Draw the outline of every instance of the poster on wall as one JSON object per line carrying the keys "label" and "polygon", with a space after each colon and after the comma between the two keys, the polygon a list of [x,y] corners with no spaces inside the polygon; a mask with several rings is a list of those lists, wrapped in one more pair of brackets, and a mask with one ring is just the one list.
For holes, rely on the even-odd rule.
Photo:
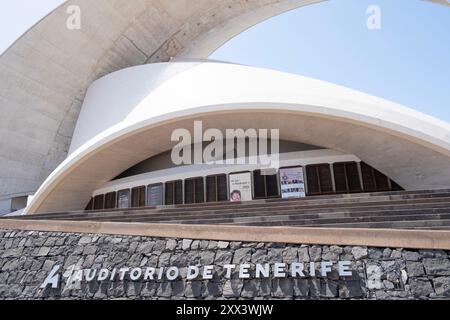
{"label": "poster on wall", "polygon": [[130,190],[123,190],[118,192],[118,208],[121,209],[125,209],[130,207]]}
{"label": "poster on wall", "polygon": [[148,186],[147,202],[148,206],[162,206],[163,204],[163,184],[154,184]]}
{"label": "poster on wall", "polygon": [[230,201],[233,202],[245,201],[249,201],[253,200],[252,191],[252,181],[250,173],[243,173],[239,174],[232,174],[229,176],[230,182]]}
{"label": "poster on wall", "polygon": [[280,169],[280,173],[281,193],[283,199],[296,198],[302,198],[306,197],[306,196],[303,167],[298,167],[296,168],[292,168]]}

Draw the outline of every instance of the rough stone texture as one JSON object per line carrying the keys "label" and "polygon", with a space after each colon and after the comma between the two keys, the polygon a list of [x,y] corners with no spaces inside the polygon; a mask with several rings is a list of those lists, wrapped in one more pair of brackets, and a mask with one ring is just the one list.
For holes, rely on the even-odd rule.
{"label": "rough stone texture", "polygon": [[438,276],[450,276],[450,260],[447,258],[440,258],[436,259],[424,259],[423,263],[425,268],[426,273],[427,275]]}
{"label": "rough stone texture", "polygon": [[450,298],[450,277],[440,277],[442,278],[437,278],[433,280],[433,283],[435,291],[437,295],[446,296],[444,297]]}
{"label": "rough stone texture", "polygon": [[[377,248],[297,245],[269,243],[255,243],[204,241],[185,239],[160,239],[141,237],[72,234],[19,231],[0,231],[0,299],[201,299],[413,299],[450,299],[450,264],[448,252],[440,250],[405,250],[397,248]],[[133,281],[128,276],[122,281],[73,284],[63,282],[59,289],[39,288],[55,265],[63,265],[65,269],[74,265],[82,269],[153,267],[164,267],[175,266],[180,268],[180,275],[176,280]],[[293,278],[289,275],[284,278],[257,279],[251,272],[251,279],[238,279],[239,269],[232,272],[231,280],[225,277],[223,265],[247,263],[251,265],[251,271],[255,270],[255,264],[306,262],[312,260],[319,266],[321,261],[332,261],[347,260],[352,262],[353,275],[340,278],[335,270],[325,279],[318,273],[314,278],[305,269],[306,278]],[[209,280],[186,280],[187,266],[214,265],[213,279]]]}

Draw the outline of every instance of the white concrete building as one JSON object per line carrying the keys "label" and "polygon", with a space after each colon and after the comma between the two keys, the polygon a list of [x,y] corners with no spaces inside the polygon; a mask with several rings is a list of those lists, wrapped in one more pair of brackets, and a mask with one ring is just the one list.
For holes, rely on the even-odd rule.
{"label": "white concrete building", "polygon": [[[177,171],[164,172],[136,170],[137,165],[167,152],[174,146],[169,137],[175,128],[191,128],[194,120],[201,120],[210,128],[279,128],[282,141],[309,146],[307,151],[298,146],[286,153],[285,165],[305,166],[312,164],[355,162],[361,176],[368,167],[387,177],[386,184],[389,188],[396,186],[409,190],[450,188],[450,125],[426,115],[384,100],[320,81],[268,70],[202,60],[228,40],[254,24],[291,9],[320,2],[316,0],[227,0],[178,0],[102,1],[69,0],[33,27],[0,57],[0,130],[1,134],[0,163],[0,200],[4,201],[37,193],[25,212],[32,213],[84,209],[92,196],[122,188],[134,188],[179,175]],[[79,5],[83,14],[81,30],[66,29],[67,5]],[[183,168],[183,178],[198,176],[198,168]],[[138,174],[115,180],[133,167]],[[333,193],[338,189],[331,165],[330,170]],[[297,153],[297,162],[290,163],[289,153]],[[364,191],[364,177],[360,177],[361,191]],[[448,6],[445,0],[433,1]],[[361,169],[360,162],[368,166]]]}

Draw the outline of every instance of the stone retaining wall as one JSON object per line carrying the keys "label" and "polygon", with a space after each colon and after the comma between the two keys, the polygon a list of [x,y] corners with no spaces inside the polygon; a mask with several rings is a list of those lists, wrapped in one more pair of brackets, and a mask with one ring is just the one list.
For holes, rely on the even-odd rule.
{"label": "stone retaining wall", "polygon": [[[289,244],[204,241],[184,239],[157,239],[153,238],[22,231],[0,231],[0,299],[193,299],[381,299],[450,299],[450,267],[449,252],[434,250],[410,250],[381,248],[293,245]],[[39,288],[56,265],[67,271],[73,266],[82,269],[109,269],[127,267],[164,267],[175,266],[180,268],[181,276],[178,280],[133,281],[127,276],[124,280],[81,282],[75,286],[66,284],[63,274],[58,288]],[[318,262],[322,261],[351,261],[353,273],[351,277],[340,277],[335,269],[328,277],[293,277],[257,279],[239,279],[237,271],[229,280],[224,275],[223,265],[249,263],[254,270],[255,264],[275,263]],[[189,281],[182,277],[188,266],[214,265],[214,276],[212,280],[199,280]]]}

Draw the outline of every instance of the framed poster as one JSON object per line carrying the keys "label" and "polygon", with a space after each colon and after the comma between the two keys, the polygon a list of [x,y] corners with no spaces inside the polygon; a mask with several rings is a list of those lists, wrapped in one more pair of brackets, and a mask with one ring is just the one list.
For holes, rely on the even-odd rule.
{"label": "framed poster", "polygon": [[131,194],[129,189],[125,190],[122,190],[118,192],[118,204],[117,208],[122,209],[130,208],[130,203],[131,201],[130,196]]}
{"label": "framed poster", "polygon": [[148,206],[162,206],[163,204],[163,198],[164,188],[162,183],[158,184],[149,185],[147,189],[147,202]]}
{"label": "framed poster", "polygon": [[297,167],[295,168],[290,168],[280,169],[280,176],[281,194],[283,199],[296,198],[302,198],[306,197],[305,183],[304,178],[304,172],[302,167]]}
{"label": "framed poster", "polygon": [[251,174],[249,171],[248,173],[230,174],[229,178],[230,180],[230,201],[232,202],[249,201],[253,201],[252,188],[252,181]]}

